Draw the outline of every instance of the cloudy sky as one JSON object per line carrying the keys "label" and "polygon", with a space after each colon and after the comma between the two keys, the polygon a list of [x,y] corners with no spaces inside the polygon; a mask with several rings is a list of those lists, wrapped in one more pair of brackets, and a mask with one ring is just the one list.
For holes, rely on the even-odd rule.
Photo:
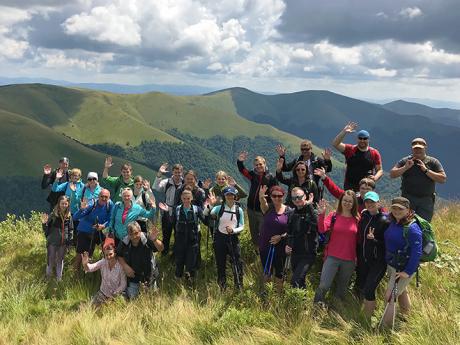
{"label": "cloudy sky", "polygon": [[41,77],[78,82],[113,82],[127,84],[174,84],[207,86],[219,88],[241,86],[259,91],[288,92],[309,89],[326,89],[355,97],[375,99],[413,97],[460,101],[460,0],[387,0],[383,1],[365,0],[166,0],[0,0],[0,77]]}

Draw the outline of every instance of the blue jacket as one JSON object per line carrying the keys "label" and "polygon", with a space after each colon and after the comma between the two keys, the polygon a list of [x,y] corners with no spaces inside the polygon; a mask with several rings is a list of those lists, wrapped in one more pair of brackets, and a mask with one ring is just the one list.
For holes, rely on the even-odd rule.
{"label": "blue jacket", "polygon": [[89,187],[83,186],[83,188],[76,193],[76,197],[79,202],[84,198],[88,200],[88,204],[92,200],[98,201],[97,200],[99,195],[102,188],[100,185],[97,185],[93,192]]}
{"label": "blue jacket", "polygon": [[112,201],[108,199],[108,203],[105,205],[100,205],[98,201],[92,202],[84,209],[80,209],[74,214],[73,219],[80,221],[77,228],[78,232],[92,233],[94,230],[93,226],[96,224],[96,219],[97,217],[98,224],[102,224],[106,226],[109,224],[111,212],[112,212],[114,205]]}
{"label": "blue jacket", "polygon": [[52,191],[55,192],[65,192],[66,197],[69,197],[70,203],[71,214],[73,215],[75,213],[79,210],[80,203],[80,199],[78,199],[78,195],[81,195],[82,190],[84,186],[84,184],[81,180],[76,183],[76,189],[74,192],[70,187],[71,182],[66,182],[59,184],[58,185],[58,181],[55,181],[52,186]]}
{"label": "blue jacket", "polygon": [[110,219],[109,227],[115,234],[116,238],[121,240],[128,235],[127,226],[130,222],[136,221],[140,217],[153,219],[156,209],[154,208],[147,210],[141,207],[140,205],[131,203],[132,206],[129,210],[126,219],[124,223],[122,221],[122,217],[124,209],[123,203],[121,201],[114,204]]}
{"label": "blue jacket", "polygon": [[422,252],[422,231],[418,224],[414,223],[411,224],[408,229],[407,240],[403,237],[403,226],[395,223],[396,222],[391,222],[384,234],[386,253],[386,260],[388,264],[399,271],[403,271],[410,275],[412,275],[417,270]]}

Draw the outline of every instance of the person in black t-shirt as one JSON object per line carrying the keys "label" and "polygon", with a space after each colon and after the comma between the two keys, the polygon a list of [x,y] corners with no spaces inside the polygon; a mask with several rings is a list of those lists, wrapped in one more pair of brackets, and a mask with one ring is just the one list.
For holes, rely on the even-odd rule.
{"label": "person in black t-shirt", "polygon": [[128,234],[117,246],[116,253],[128,279],[126,291],[126,296],[130,299],[134,298],[138,296],[141,285],[148,287],[150,283],[152,272],[152,252],[163,251],[163,243],[157,238],[160,231],[155,227],[151,227],[150,232],[147,237],[142,231],[139,224],[135,221],[128,224]]}
{"label": "person in black t-shirt", "polygon": [[390,178],[402,177],[401,190],[401,195],[409,200],[412,209],[419,215],[426,220],[431,221],[434,212],[435,196],[435,183],[446,183],[447,177],[442,165],[437,159],[426,154],[427,142],[422,138],[416,138],[412,140],[412,154],[401,159],[390,171]]}

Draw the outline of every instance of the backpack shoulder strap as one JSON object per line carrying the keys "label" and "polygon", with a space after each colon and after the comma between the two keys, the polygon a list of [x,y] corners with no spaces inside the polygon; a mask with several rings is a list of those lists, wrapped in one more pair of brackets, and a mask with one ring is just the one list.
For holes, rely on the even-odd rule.
{"label": "backpack shoulder strap", "polygon": [[86,184],[82,190],[81,199],[80,197],[80,202],[83,201],[87,187],[86,188]]}
{"label": "backpack shoulder strap", "polygon": [[146,193],[143,189],[141,192],[141,196],[144,207],[146,208],[148,207],[146,197]]}
{"label": "backpack shoulder strap", "polygon": [[192,205],[194,220],[195,223],[198,224],[198,206],[194,205]]}

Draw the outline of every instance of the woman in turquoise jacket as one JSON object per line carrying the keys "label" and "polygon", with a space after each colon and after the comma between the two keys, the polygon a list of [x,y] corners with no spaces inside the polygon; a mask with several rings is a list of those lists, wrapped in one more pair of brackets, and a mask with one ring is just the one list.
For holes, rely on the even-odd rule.
{"label": "woman in turquoise jacket", "polygon": [[70,181],[59,184],[58,182],[62,174],[61,170],[56,172],[56,179],[52,186],[52,192],[65,192],[65,195],[69,198],[70,202],[70,210],[72,215],[78,211],[80,206],[80,202],[79,198],[85,185],[81,180],[81,174],[82,174],[80,169],[75,168],[70,171]]}
{"label": "woman in turquoise jacket", "polygon": [[142,208],[139,204],[133,203],[133,191],[129,188],[125,188],[122,192],[122,201],[117,202],[114,206],[111,215],[109,226],[111,232],[114,232],[117,243],[128,235],[127,225],[141,217],[146,218],[153,219],[155,215],[156,207],[154,200],[150,199],[149,210]]}

